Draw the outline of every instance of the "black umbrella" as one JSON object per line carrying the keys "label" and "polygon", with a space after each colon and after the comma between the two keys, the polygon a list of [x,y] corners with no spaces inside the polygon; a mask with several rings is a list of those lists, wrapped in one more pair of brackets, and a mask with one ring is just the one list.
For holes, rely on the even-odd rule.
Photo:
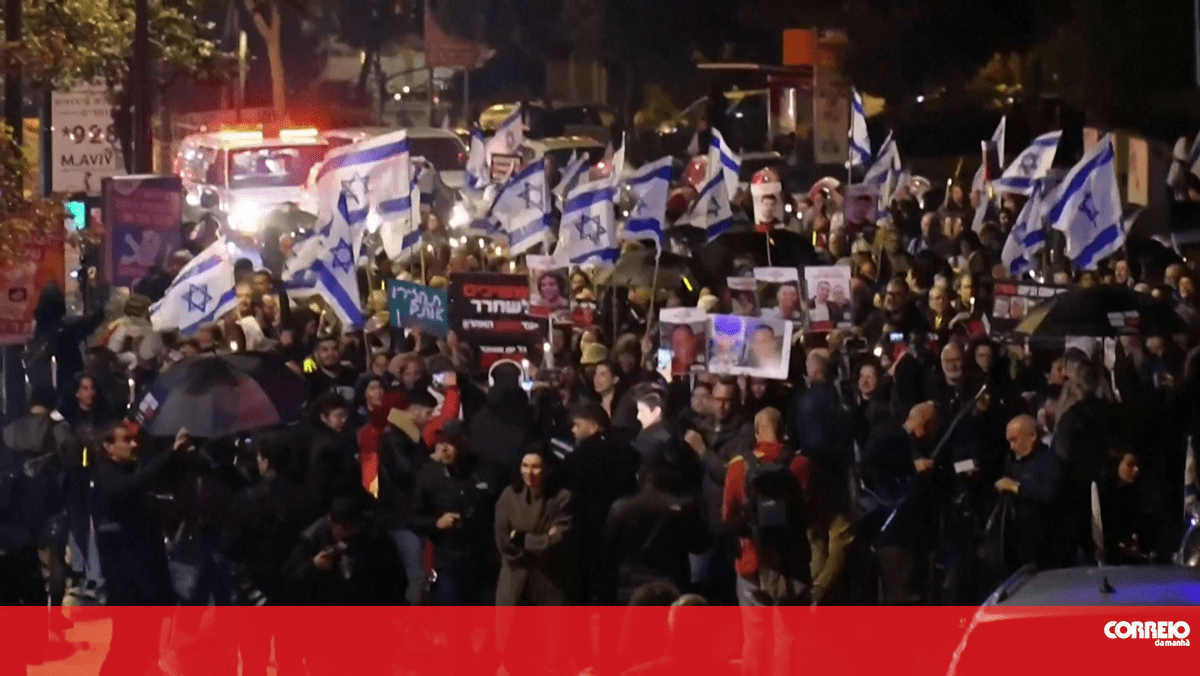
{"label": "black umbrella", "polygon": [[654,284],[654,274],[656,249],[635,249],[623,253],[614,266],[610,284],[622,287],[650,287],[654,285],[658,288],[671,290],[679,288],[682,279],[692,274],[691,265],[691,258],[667,252],[663,253],[659,261],[657,283]]}
{"label": "black umbrella", "polygon": [[776,229],[767,234],[747,230],[725,234],[704,246],[698,256],[702,269],[720,280],[719,286],[723,286],[724,278],[735,274],[736,264],[743,257],[755,266],[798,267],[819,264],[811,242],[802,234],[786,230]]}
{"label": "black umbrella", "polygon": [[248,353],[232,355],[206,355],[186,358],[159,376],[142,398],[136,410],[138,419],[147,433],[154,436],[173,436],[181,429],[187,429],[194,438],[215,438],[293,421],[299,418],[306,402],[307,388],[305,380],[287,367],[282,357],[271,354]]}
{"label": "black umbrella", "polygon": [[1188,332],[1188,327],[1178,313],[1167,303],[1125,287],[1104,285],[1062,293],[1031,309],[1015,330],[1019,333],[1041,337],[1066,337],[1071,336],[1112,337],[1127,329],[1136,329],[1144,335],[1169,335]]}

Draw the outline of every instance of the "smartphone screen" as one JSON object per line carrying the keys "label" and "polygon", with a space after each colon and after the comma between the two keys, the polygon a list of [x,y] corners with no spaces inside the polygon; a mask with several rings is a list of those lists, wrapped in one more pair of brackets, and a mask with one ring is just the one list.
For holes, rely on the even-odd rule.
{"label": "smartphone screen", "polygon": [[670,349],[660,348],[657,352],[657,370],[661,372],[670,370],[671,366],[672,353]]}

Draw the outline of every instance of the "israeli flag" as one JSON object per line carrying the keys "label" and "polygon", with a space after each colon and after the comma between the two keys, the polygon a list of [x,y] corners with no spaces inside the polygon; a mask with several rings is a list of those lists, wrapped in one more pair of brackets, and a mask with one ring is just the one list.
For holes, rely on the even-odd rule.
{"label": "israeli flag", "polygon": [[656,239],[660,252],[665,247],[665,231],[666,211],[671,173],[672,158],[666,157],[641,167],[627,183],[628,188],[635,201],[625,226],[625,231],[628,237],[634,239],[651,236]]}
{"label": "israeli flag", "polygon": [[[421,211],[418,207],[408,210],[408,218],[397,218],[386,222],[380,230],[382,248],[389,259],[393,261],[402,261],[406,260],[416,253],[421,243],[422,234],[421,225]],[[411,188],[408,200],[410,204],[419,204],[421,197],[420,187],[415,185]]]}
{"label": "israeli flag", "polygon": [[406,199],[411,172],[409,146],[406,130],[400,130],[369,139],[331,152],[326,157],[315,178],[318,206],[318,223],[327,223],[334,215],[341,196],[345,194],[351,228],[365,225],[366,217],[372,208],[377,209],[381,218],[397,217],[407,209],[405,202],[397,203],[392,201],[399,195]]}
{"label": "israeli flag", "polygon": [[1028,195],[1032,192],[1034,181],[1045,177],[1050,170],[1062,132],[1057,130],[1037,137],[1030,146],[1021,152],[997,180],[992,183],[998,191]]}
{"label": "israeli flag", "polygon": [[[888,184],[889,178],[897,174],[901,168],[901,162],[897,147],[893,139],[893,135],[890,131],[880,150],[879,155],[867,171],[863,182],[881,189]],[[884,193],[891,192],[885,190]]]}
{"label": "israeli flag", "polygon": [[615,262],[619,252],[616,246],[614,208],[617,191],[615,182],[611,176],[598,180],[579,184],[568,195],[563,207],[559,230],[559,240],[554,255],[557,260],[567,262],[571,265],[606,265]]}
{"label": "israeli flag", "polygon": [[524,131],[522,113],[519,103],[510,114],[501,122],[492,138],[488,142],[486,148],[490,167],[490,158],[494,155],[514,155],[524,143]]}
{"label": "israeli flag", "polygon": [[741,166],[741,159],[732,151],[719,131],[713,128],[708,157],[707,175],[710,179],[716,175],[721,175],[727,194],[731,196],[735,194],[739,183],[739,174]]}
{"label": "israeli flag", "polygon": [[574,151],[565,166],[562,170],[559,182],[554,188],[552,192],[558,198],[560,202],[572,191],[579,182],[588,164],[588,155],[580,155]]}
{"label": "israeli flag", "polygon": [[476,127],[472,132],[468,159],[466,165],[466,186],[473,190],[480,190],[490,182],[490,173],[488,165],[486,148],[482,130]]}
{"label": "israeli flag", "polygon": [[1111,136],[1107,134],[1068,173],[1061,184],[1050,193],[1047,199],[1047,219],[1053,227],[1066,235],[1065,253],[1079,269],[1088,270],[1095,269],[1097,262],[1116,252],[1124,243],[1126,234],[1122,218],[1122,210],[1115,169],[1115,153]]}
{"label": "israeli flag", "polygon": [[184,335],[191,335],[202,326],[215,321],[237,306],[233,258],[224,239],[218,239],[184,267],[166,291],[162,299],[150,307],[152,327],[157,331],[177,329]]}
{"label": "israeli flag", "polygon": [[862,96],[856,89],[852,89],[851,108],[851,123],[849,132],[850,146],[850,167],[867,166],[871,160],[871,148]]}
{"label": "israeli flag", "polygon": [[508,234],[510,254],[515,255],[523,252],[546,240],[550,228],[546,217],[549,203],[545,172],[545,162],[544,158],[530,164],[517,173],[501,188],[491,209],[491,219],[495,226]]}
{"label": "israeli flag", "polygon": [[1014,278],[1019,277],[1032,268],[1033,256],[1044,248],[1046,243],[1046,235],[1043,225],[1043,198],[1044,182],[1035,180],[1033,192],[1017,217],[1002,251],[1001,259],[1004,266]]}
{"label": "israeli flag", "polygon": [[284,281],[291,298],[300,300],[319,295],[346,328],[357,328],[363,324],[360,302],[360,291],[355,263],[356,258],[350,221],[352,214],[349,195],[343,193],[338,199],[333,218],[321,231],[318,250],[315,258],[306,268],[295,270],[291,278]]}
{"label": "israeli flag", "polygon": [[705,185],[687,213],[677,221],[682,224],[688,224],[706,230],[708,234],[708,241],[712,241],[728,230],[732,224],[732,210],[723,179],[718,175],[712,177]]}

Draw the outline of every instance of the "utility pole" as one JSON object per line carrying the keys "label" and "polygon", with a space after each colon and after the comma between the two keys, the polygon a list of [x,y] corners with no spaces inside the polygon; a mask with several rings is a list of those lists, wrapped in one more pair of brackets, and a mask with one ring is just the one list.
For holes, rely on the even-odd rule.
{"label": "utility pole", "polygon": [[150,78],[148,21],[149,17],[148,0],[135,0],[135,22],[133,44],[133,60],[131,78],[133,101],[133,130],[134,172],[140,174],[147,174],[153,172],[153,139],[151,125],[151,108],[152,92]]}

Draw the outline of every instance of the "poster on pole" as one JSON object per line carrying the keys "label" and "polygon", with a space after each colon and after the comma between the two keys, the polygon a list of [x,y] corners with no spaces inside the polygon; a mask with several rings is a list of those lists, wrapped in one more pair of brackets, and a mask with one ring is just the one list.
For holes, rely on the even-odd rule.
{"label": "poster on pole", "polygon": [[827,332],[836,328],[847,329],[851,327],[852,305],[850,298],[851,274],[850,267],[836,265],[832,266],[810,266],[805,268],[805,285],[807,293],[808,323],[809,330],[815,332]]}
{"label": "poster on pole", "polygon": [[708,316],[702,308],[663,308],[660,313],[660,345],[671,352],[671,376],[677,376],[705,370]]}
{"label": "poster on pole", "polygon": [[0,262],[0,345],[18,345],[27,343],[32,334],[34,326],[34,311],[39,301],[41,290],[47,283],[54,282],[61,289],[65,286],[64,234],[61,229],[53,233],[40,235],[27,235],[17,248],[22,252],[19,260]]}
{"label": "poster on pole", "polygon": [[450,328],[475,351],[477,368],[484,373],[497,361],[510,360],[519,363],[525,360],[535,364],[540,362],[548,331],[548,319],[531,316],[529,309],[529,285],[527,276],[520,274],[486,273],[457,273],[451,276],[449,291]]}
{"label": "poster on pole", "polygon": [[51,97],[51,177],[53,191],[57,193],[86,193],[93,196],[100,195],[103,179],[124,174],[124,164],[113,121],[113,109],[107,88],[99,84],[82,84],[68,91],[53,93]]}
{"label": "poster on pole", "polygon": [[762,267],[753,269],[758,301],[759,313],[762,317],[798,321],[803,318],[803,309],[797,267]]}
{"label": "poster on pole", "polygon": [[181,247],[183,198],[181,178],[173,176],[141,175],[112,177],[104,180],[103,191],[103,212],[106,231],[104,265],[105,278],[113,285],[119,287],[131,287],[155,268],[162,269],[170,256]]}

